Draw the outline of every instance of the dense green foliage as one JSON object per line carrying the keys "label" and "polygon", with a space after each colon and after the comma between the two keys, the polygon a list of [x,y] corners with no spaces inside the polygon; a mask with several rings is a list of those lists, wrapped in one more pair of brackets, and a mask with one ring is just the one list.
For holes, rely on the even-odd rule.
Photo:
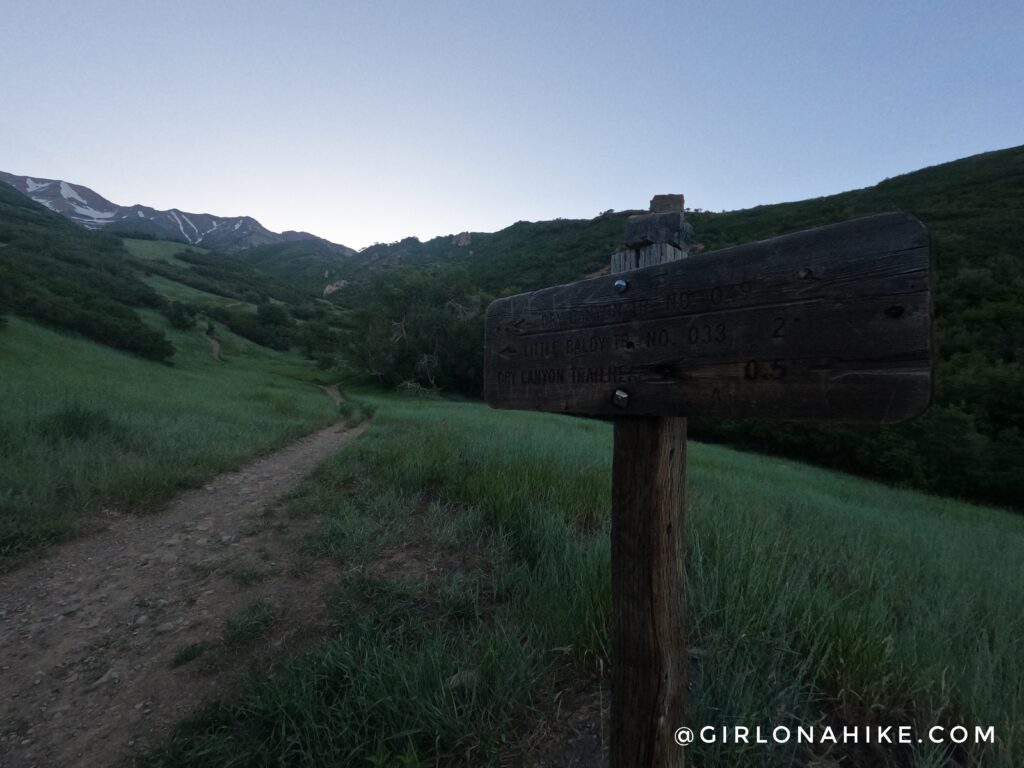
{"label": "dense green foliage", "polygon": [[196,324],[196,316],[194,310],[181,302],[177,301],[171,301],[167,309],[167,317],[172,326],[179,330],[186,330],[192,327]]}
{"label": "dense green foliage", "polygon": [[7,310],[53,327],[76,332],[107,345],[155,360],[165,360],[173,354],[174,348],[162,332],[142,322],[134,307],[164,307],[164,299],[140,280],[132,268],[134,261],[125,251],[119,239],[83,230],[60,216],[35,203],[5,184],[0,183],[0,301],[0,314]]}
{"label": "dense green foliage", "polygon": [[482,387],[483,375],[480,347],[483,330],[483,314],[491,298],[474,286],[467,273],[458,269],[432,270],[406,268],[378,270],[368,281],[353,287],[346,298],[352,308],[347,324],[348,329],[345,360],[376,383],[390,387],[411,381],[425,387],[478,394]]}
{"label": "dense green foliage", "polygon": [[356,280],[369,269],[400,264],[407,266],[434,266],[464,270],[477,285],[488,292],[503,295],[577,280],[583,275],[607,268],[611,254],[617,247],[624,233],[627,214],[606,212],[592,220],[575,220],[561,219],[537,222],[520,221],[496,233],[469,233],[469,244],[459,245],[456,237],[439,237],[423,243],[415,238],[408,238],[395,244],[371,246],[351,260],[351,279]]}
{"label": "dense green foliage", "polygon": [[326,285],[339,279],[356,263],[350,257],[351,249],[319,239],[313,238],[256,247],[238,252],[235,256],[261,271],[301,287],[312,295],[321,296]]}
{"label": "dense green foliage", "polygon": [[[923,419],[897,427],[865,428],[693,420],[697,436],[793,456],[929,490],[1003,504],[1020,505],[1024,496],[1024,369],[1024,169],[1024,147],[978,155],[884,181],[873,187],[806,201],[721,213],[699,212],[688,214],[698,241],[709,250],[866,215],[896,210],[909,211],[924,221],[933,235],[937,360],[937,383],[933,408]],[[442,282],[449,270],[467,275],[480,290],[499,295],[573,281],[606,265],[624,232],[626,214],[605,214],[590,221],[521,222],[493,235],[473,233],[470,244],[459,246],[449,237],[422,243],[413,239],[370,248],[360,254],[365,281],[393,263],[430,269]],[[431,352],[427,338],[414,350],[405,339],[401,355],[407,358]],[[349,290],[337,293],[337,301],[354,308],[364,296]],[[482,335],[476,344],[465,345],[477,365],[482,358]],[[378,357],[388,355],[386,335],[377,338]],[[466,395],[480,394],[476,387],[461,389]],[[396,296],[389,303],[400,307],[404,302]]]}
{"label": "dense green foliage", "polygon": [[[218,320],[239,335],[265,347],[280,351],[286,351],[291,347],[295,338],[290,322],[279,323],[265,321],[265,315],[255,314],[243,310],[226,308],[215,308],[209,313],[212,318]],[[264,304],[260,308],[268,306]]]}
{"label": "dense green foliage", "polygon": [[[291,515],[324,515],[320,534],[307,551],[335,557],[343,569],[323,621],[332,628],[310,652],[254,671],[243,693],[203,710],[179,727],[170,742],[141,762],[146,766],[299,765],[308,766],[565,765],[567,759],[519,760],[536,743],[565,747],[558,718],[599,718],[599,677],[609,669],[611,428],[595,422],[548,415],[494,412],[476,404],[371,398],[377,414],[370,432],[324,465],[292,499]],[[835,765],[892,767],[969,765],[1008,768],[1024,765],[1021,713],[1024,709],[1024,522],[1020,517],[716,446],[693,444],[690,452],[687,574],[690,662],[688,724],[714,727],[909,726],[916,738],[933,726],[993,726],[996,744],[934,745],[924,741],[901,745],[697,744],[687,749],[687,766],[745,768]]]}
{"label": "dense green foliage", "polygon": [[1020,506],[1024,499],[1024,399],[1024,283],[1024,147],[980,155],[887,180],[871,188],[808,201],[721,214],[694,215],[695,231],[708,248],[716,248],[821,224],[889,210],[914,212],[928,226],[933,238],[937,381],[934,406],[924,418],[906,425],[879,429],[852,429],[783,425],[696,422],[697,434],[771,450],[949,494]]}

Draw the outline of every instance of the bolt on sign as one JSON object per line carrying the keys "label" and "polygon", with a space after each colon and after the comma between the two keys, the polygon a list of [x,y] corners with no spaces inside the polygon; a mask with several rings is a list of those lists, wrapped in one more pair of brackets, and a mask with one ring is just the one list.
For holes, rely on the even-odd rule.
{"label": "bolt on sign", "polygon": [[893,213],[859,219],[493,301],[486,314],[485,398],[492,407],[584,414],[778,418],[875,423],[899,422],[918,415],[928,406],[932,391],[929,238],[926,228],[911,215]]}

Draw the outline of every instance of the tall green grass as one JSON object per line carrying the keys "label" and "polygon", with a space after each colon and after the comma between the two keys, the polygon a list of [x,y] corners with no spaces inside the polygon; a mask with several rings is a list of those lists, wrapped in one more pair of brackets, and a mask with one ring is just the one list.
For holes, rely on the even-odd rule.
{"label": "tall green grass", "polygon": [[218,328],[225,362],[216,362],[199,330],[177,332],[156,312],[142,312],[147,322],[163,328],[178,350],[171,366],[147,362],[76,337],[55,333],[14,318],[0,332],[0,566],[89,525],[98,509],[109,506],[129,511],[151,507],[179,489],[196,484],[333,420],[338,411],[314,384],[317,372],[298,358],[259,347]]}
{"label": "tall green grass", "polygon": [[[610,426],[548,415],[498,413],[470,404],[371,398],[376,424],[358,443],[320,469],[292,505],[293,513],[324,513],[323,533],[309,546],[342,559],[351,574],[339,584],[331,613],[337,629],[315,651],[293,659],[272,677],[255,676],[243,693],[184,722],[166,747],[146,757],[147,765],[490,765],[510,759],[538,719],[549,718],[557,692],[608,670]],[[945,748],[924,743],[880,748],[719,745],[690,747],[689,764],[697,766],[780,766],[824,764],[915,766],[961,765],[1012,766],[1024,765],[1024,614],[1024,520],[1006,513],[898,490],[806,466],[695,443],[690,452],[687,580],[691,655],[689,725],[912,725],[993,725],[997,745]]]}

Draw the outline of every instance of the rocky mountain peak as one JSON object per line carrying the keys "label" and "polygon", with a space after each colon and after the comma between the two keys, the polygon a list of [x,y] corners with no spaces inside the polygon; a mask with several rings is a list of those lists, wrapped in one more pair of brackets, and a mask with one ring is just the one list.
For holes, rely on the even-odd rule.
{"label": "rocky mountain peak", "polygon": [[161,210],[142,205],[121,206],[108,200],[87,187],[61,180],[16,175],[0,171],[0,179],[37,202],[86,228],[106,231],[127,236],[136,235],[172,240],[219,251],[235,251],[257,246],[304,240],[320,241],[344,254],[355,253],[352,249],[327,241],[305,232],[289,231],[277,234],[265,228],[254,218],[247,216],[226,217],[203,213],[189,213],[176,208]]}

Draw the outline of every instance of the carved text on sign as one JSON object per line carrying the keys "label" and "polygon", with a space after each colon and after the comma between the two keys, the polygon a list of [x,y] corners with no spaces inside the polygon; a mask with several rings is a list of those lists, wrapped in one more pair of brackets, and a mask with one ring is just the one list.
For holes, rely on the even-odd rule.
{"label": "carved text on sign", "polygon": [[487,309],[485,397],[492,406],[593,414],[622,412],[612,399],[618,386],[629,385],[629,414],[752,416],[879,422],[900,421],[924,410],[931,394],[931,307],[928,234],[918,220],[904,214],[886,214],[785,236],[669,263],[502,299]]}

